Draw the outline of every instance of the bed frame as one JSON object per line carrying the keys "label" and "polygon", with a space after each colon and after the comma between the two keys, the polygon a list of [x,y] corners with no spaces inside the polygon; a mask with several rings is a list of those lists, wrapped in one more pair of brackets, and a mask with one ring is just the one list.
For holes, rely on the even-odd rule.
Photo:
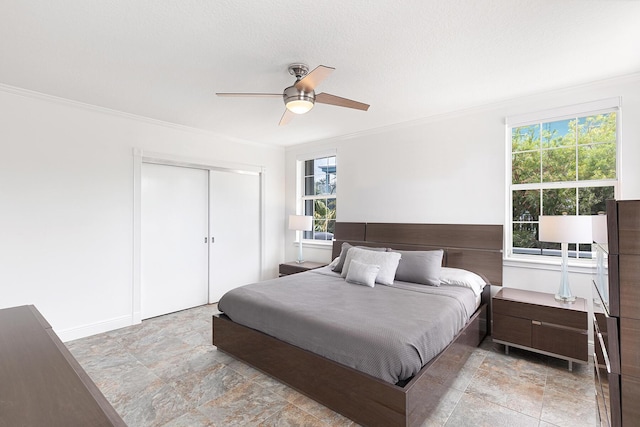
{"label": "bed frame", "polygon": [[[444,350],[427,364],[403,387],[386,382],[234,322],[222,313],[213,317],[213,343],[219,349],[273,377],[331,409],[365,426],[420,426],[436,407],[472,351],[486,336],[490,323],[490,286],[486,286],[482,296],[482,303],[464,328]],[[489,284],[502,286],[502,258],[503,226],[497,225],[392,224],[388,223],[336,223],[333,257],[338,255],[343,242],[366,246],[389,247],[400,250],[417,250],[444,249],[443,265],[466,269],[482,275]]]}

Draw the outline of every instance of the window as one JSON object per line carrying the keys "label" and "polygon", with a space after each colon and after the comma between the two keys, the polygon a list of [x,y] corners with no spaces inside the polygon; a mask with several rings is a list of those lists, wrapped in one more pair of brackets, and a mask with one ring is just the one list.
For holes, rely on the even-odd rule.
{"label": "window", "polygon": [[[588,113],[576,114],[535,121],[517,122],[509,126],[511,163],[510,207],[511,255],[560,255],[560,244],[538,241],[538,220],[540,215],[561,215],[565,212],[570,215],[595,215],[605,210],[605,199],[615,198],[617,188],[618,114],[617,108],[611,107],[596,111],[590,109]],[[579,258],[591,258],[591,244],[574,244],[569,246],[569,256]]]}
{"label": "window", "polygon": [[336,188],[337,182],[336,155],[302,161],[303,192],[302,197],[303,211],[304,215],[313,216],[313,231],[304,231],[304,239],[311,239],[317,241],[331,241],[334,235],[336,215]]}

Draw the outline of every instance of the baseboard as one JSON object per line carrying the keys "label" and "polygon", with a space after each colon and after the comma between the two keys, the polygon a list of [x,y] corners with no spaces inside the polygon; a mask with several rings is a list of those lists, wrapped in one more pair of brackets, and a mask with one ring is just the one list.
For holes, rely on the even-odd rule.
{"label": "baseboard", "polygon": [[138,324],[142,322],[142,316],[141,311],[134,311],[133,314],[133,324]]}
{"label": "baseboard", "polygon": [[62,342],[65,342],[86,337],[97,334],[129,326],[136,324],[131,315],[125,315],[119,317],[78,327],[60,330],[54,330]]}

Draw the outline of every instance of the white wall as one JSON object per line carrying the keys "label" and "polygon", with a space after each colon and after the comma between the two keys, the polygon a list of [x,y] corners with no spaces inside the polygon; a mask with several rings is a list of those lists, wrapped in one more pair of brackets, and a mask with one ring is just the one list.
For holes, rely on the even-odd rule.
{"label": "white wall", "polygon": [[[472,223],[505,223],[505,140],[504,117],[622,95],[621,199],[640,198],[640,107],[640,75],[503,102],[499,104],[345,138],[302,145],[283,150],[226,141],[214,135],[28,93],[0,86],[0,291],[0,308],[34,303],[64,340],[132,324],[133,230],[133,148],[196,160],[213,165],[245,164],[266,167],[266,237],[265,276],[276,276],[278,262],[295,259],[294,233],[286,230],[286,215],[295,212],[295,160],[298,155],[337,148],[339,177],[338,220],[348,221]],[[553,292],[557,289],[555,267],[505,264],[504,285]],[[574,273],[574,293],[589,296],[589,282],[586,274]],[[330,250],[305,247],[305,259],[329,262]]]}
{"label": "white wall", "polygon": [[242,164],[265,167],[265,277],[276,276],[278,263],[283,259],[284,150],[223,140],[214,135],[190,129],[37,95],[6,87],[0,87],[0,297],[0,308],[34,303],[64,341],[132,324],[133,236],[133,148],[196,160],[204,164],[224,166]]}
{"label": "white wall", "polygon": [[[292,147],[286,151],[286,213],[295,212],[295,157],[324,149],[337,148],[338,180],[338,221],[353,221],[505,224],[506,186],[505,169],[506,143],[504,122],[507,116],[532,112],[620,96],[622,100],[622,125],[620,170],[621,198],[640,199],[640,119],[640,74],[513,100],[421,121],[365,133],[348,138],[323,141]],[[555,293],[559,284],[558,266],[505,262],[503,285]],[[579,296],[590,297],[589,269],[572,268],[573,292]],[[326,262],[330,261],[330,250],[305,246],[305,259]],[[286,239],[286,259],[295,259],[294,234],[288,233]]]}

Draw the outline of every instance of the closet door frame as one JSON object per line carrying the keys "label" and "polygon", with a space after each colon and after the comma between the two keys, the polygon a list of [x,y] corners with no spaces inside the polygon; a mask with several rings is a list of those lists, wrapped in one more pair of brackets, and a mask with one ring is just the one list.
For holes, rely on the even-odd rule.
{"label": "closet door frame", "polygon": [[212,171],[257,175],[259,180],[259,266],[260,278],[263,279],[263,267],[265,263],[265,253],[264,249],[265,235],[265,219],[264,215],[265,209],[265,185],[264,181],[266,169],[262,166],[231,164],[209,160],[193,159],[162,153],[144,151],[139,148],[133,148],[133,194],[134,198],[133,209],[133,271],[132,294],[132,324],[138,324],[142,322],[141,301],[141,269],[142,211],[141,207],[142,195],[142,163],[146,163],[194,168]]}

